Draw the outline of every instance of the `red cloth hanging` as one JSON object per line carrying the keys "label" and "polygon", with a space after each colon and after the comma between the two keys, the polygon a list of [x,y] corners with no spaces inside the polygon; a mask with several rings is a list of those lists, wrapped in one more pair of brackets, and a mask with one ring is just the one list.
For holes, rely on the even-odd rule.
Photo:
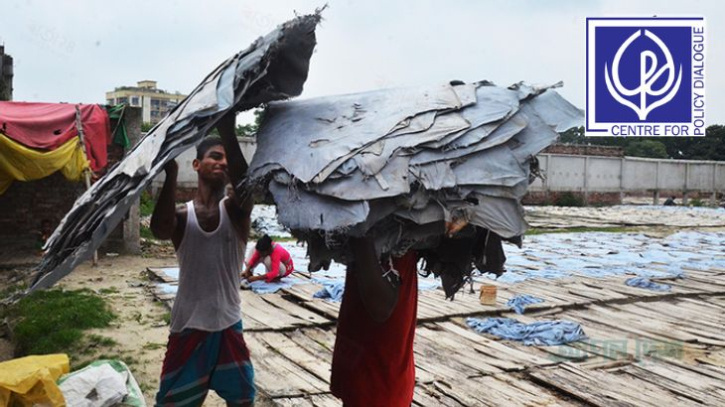
{"label": "red cloth hanging", "polygon": [[[78,132],[76,128],[76,104],[37,103],[19,102],[0,102],[0,132],[17,142],[31,148],[43,150],[53,150],[74,137],[78,137]],[[91,168],[95,173],[107,166],[107,147],[111,142],[110,120],[105,109],[98,105],[78,105],[81,113],[81,121],[84,132],[84,139]]]}

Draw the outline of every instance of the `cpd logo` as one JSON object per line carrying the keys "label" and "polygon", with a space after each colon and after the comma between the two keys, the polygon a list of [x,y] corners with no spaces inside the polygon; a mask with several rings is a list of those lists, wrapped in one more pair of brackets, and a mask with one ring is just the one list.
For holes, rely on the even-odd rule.
{"label": "cpd logo", "polygon": [[586,131],[588,136],[705,136],[705,27],[703,18],[587,18],[587,84]]}

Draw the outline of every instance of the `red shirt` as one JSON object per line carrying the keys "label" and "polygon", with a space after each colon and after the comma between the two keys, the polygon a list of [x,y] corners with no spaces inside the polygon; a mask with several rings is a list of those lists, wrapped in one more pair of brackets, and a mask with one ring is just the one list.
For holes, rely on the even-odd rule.
{"label": "red shirt", "polygon": [[[274,242],[272,251],[269,257],[270,257],[271,266],[265,275],[265,281],[269,283],[279,278],[286,277],[294,271],[294,267],[292,258],[289,252],[280,245]],[[263,260],[259,252],[255,249],[251,257],[248,262],[248,267],[252,269],[257,266],[257,264]],[[284,265],[285,269],[281,270],[279,265]]]}
{"label": "red shirt", "polygon": [[412,402],[415,383],[415,372],[413,346],[416,324],[417,302],[417,257],[415,252],[409,252],[402,257],[393,260],[393,266],[400,274],[401,280],[396,307],[387,321],[380,323],[371,318],[362,301],[356,280],[349,270],[346,279],[346,284],[338,320],[336,339],[332,364],[331,391],[336,397],[341,398],[345,406],[385,407],[410,406]]}

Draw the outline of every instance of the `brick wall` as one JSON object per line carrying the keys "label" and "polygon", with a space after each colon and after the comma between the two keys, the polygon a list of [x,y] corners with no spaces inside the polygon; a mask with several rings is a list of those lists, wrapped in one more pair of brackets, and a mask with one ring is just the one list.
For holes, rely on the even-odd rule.
{"label": "brick wall", "polygon": [[624,149],[620,147],[602,146],[579,145],[571,144],[553,144],[543,150],[542,154],[557,154],[591,156],[622,157],[624,156]]}
{"label": "brick wall", "polygon": [[71,208],[76,198],[82,194],[85,189],[83,182],[72,182],[65,179],[63,175],[58,172],[44,179],[28,182],[14,182],[4,194],[0,196],[0,242],[3,248],[14,246],[32,248],[42,220],[47,219],[51,221],[54,228]]}
{"label": "brick wall", "polygon": [[552,191],[548,192],[538,191],[529,191],[523,199],[523,205],[555,205],[561,198],[562,194],[571,194],[583,202],[590,206],[616,205],[621,204],[621,197],[619,192],[604,193],[590,192],[586,198],[586,200],[583,192],[556,192]]}

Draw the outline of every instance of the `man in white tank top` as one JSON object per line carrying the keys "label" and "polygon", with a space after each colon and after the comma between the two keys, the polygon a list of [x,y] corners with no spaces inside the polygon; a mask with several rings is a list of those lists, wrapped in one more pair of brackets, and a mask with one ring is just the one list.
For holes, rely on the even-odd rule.
{"label": "man in white tank top", "polygon": [[251,198],[242,201],[238,190],[230,197],[225,197],[226,185],[230,180],[233,186],[239,186],[248,168],[236,139],[234,115],[219,120],[217,125],[221,138],[207,137],[199,144],[193,166],[198,175],[198,189],[193,200],[177,208],[175,204],[176,180],[179,166],[172,160],[165,166],[166,178],[151,220],[151,230],[158,239],[171,239],[175,247],[180,269],[178,290],[171,313],[171,332],[162,371],[160,387],[156,397],[156,406],[200,406],[211,388],[231,406],[251,406],[254,400],[253,369],[242,331],[239,290],[241,269],[250,227],[250,218],[253,202]]}

